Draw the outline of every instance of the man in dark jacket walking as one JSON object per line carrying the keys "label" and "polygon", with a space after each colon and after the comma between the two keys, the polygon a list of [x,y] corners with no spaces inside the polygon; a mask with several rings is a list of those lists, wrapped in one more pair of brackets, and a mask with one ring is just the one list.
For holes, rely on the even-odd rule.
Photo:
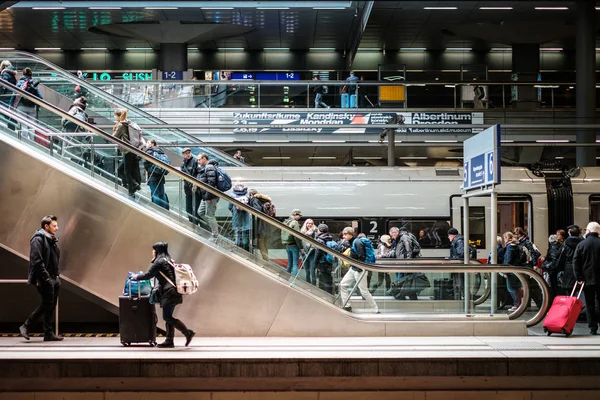
{"label": "man in dark jacket walking", "polygon": [[[316,248],[315,261],[316,259],[316,268],[319,279],[319,288],[333,295],[333,278],[332,274],[333,270],[333,264],[327,260],[327,253]],[[318,232],[316,239],[318,242],[331,248],[337,245],[329,232],[327,224],[318,224]]]}
{"label": "man in dark jacket walking", "polygon": [[20,335],[28,340],[30,339],[29,332],[29,328],[39,320],[42,320],[44,332],[44,341],[60,341],[64,338],[55,335],[52,326],[53,313],[56,307],[60,288],[59,269],[60,252],[57,243],[58,240],[56,236],[58,229],[57,217],[52,215],[44,217],[41,221],[41,229],[37,231],[30,240],[30,260],[28,278],[28,283],[35,285],[42,301],[41,305],[34,311],[20,328]]}
{"label": "man in dark jacket walking", "polygon": [[[218,236],[219,227],[215,216],[216,212],[217,204],[220,198],[212,194],[205,190],[200,189],[200,192],[202,200],[198,210],[198,214],[210,227],[214,241]],[[208,159],[208,155],[205,153],[201,153],[198,157],[198,172],[197,179],[202,182],[216,189],[218,176],[216,168],[218,165],[217,161]]]}
{"label": "man in dark jacket walking", "polygon": [[576,225],[573,225],[567,228],[569,236],[566,239],[562,250],[558,258],[557,265],[557,271],[564,271],[562,283],[565,293],[570,294],[576,282],[574,273],[573,260],[576,247],[580,242],[584,240],[580,235],[581,233],[580,227]]}
{"label": "man in dark jacket walking", "polygon": [[[184,189],[186,205],[186,211],[190,222],[196,225],[199,223],[196,212],[201,202],[200,192],[192,183],[185,181],[184,184]],[[198,163],[196,159],[193,155],[190,148],[186,148],[182,150],[183,162],[181,166],[181,171],[195,178],[198,174]]]}
{"label": "man in dark jacket walking", "polygon": [[575,277],[579,284],[585,284],[584,289],[586,301],[587,319],[591,335],[598,335],[598,318],[595,305],[597,299],[600,300],[600,225],[596,222],[591,222],[587,225],[586,232],[586,239],[577,245],[574,253],[573,262]]}

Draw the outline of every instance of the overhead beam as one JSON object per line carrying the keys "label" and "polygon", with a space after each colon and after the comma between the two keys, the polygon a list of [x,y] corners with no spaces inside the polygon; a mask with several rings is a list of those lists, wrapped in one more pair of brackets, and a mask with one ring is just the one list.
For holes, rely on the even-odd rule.
{"label": "overhead beam", "polygon": [[346,46],[347,50],[346,59],[346,65],[349,70],[351,68],[368,22],[371,12],[375,2],[373,1],[364,1],[364,7],[359,11],[357,4],[357,13],[354,20],[353,29],[350,34],[350,47]]}

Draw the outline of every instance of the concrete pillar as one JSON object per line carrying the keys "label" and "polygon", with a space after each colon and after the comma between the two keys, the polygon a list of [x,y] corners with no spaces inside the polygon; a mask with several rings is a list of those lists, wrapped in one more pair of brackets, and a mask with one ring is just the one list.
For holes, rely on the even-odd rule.
{"label": "concrete pillar", "polygon": [[187,43],[160,43],[160,58],[159,69],[162,71],[186,71],[188,68]]}
{"label": "concrete pillar", "polygon": [[[533,82],[537,81],[540,64],[540,48],[539,44],[531,43],[516,43],[512,45],[512,70],[513,74],[512,79],[516,81]],[[513,86],[511,89],[511,98],[513,106],[517,108],[526,108],[528,109],[537,108],[539,105],[537,93],[537,89],[532,86]]]}
{"label": "concrete pillar", "polygon": [[[576,4],[576,25],[576,116],[578,124],[595,124],[596,82],[595,36],[595,2],[579,1]],[[577,147],[576,152],[576,166],[583,167],[596,165],[596,149],[592,147]],[[576,137],[578,143],[595,143],[596,132],[592,130],[578,130]]]}

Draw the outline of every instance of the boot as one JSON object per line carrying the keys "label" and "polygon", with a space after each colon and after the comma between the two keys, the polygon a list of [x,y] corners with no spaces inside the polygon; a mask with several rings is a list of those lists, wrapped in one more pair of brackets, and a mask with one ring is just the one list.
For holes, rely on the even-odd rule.
{"label": "boot", "polygon": [[27,340],[30,340],[30,338],[26,324],[24,324],[19,328],[20,334],[21,336]]}
{"label": "boot", "polygon": [[174,335],[174,326],[170,324],[166,324],[166,337],[165,341],[157,345],[158,348],[173,348],[174,346],[174,339],[173,341]]}
{"label": "boot", "polygon": [[56,336],[53,332],[49,332],[44,334],[44,339],[42,340],[46,342],[49,341],[60,341],[64,340],[64,338],[60,336]]}
{"label": "boot", "polygon": [[195,335],[195,331],[191,330],[188,329],[184,334],[186,338],[186,341],[185,346],[188,347],[192,340]]}
{"label": "boot", "polygon": [[187,328],[183,322],[179,320],[176,320],[174,326],[177,330],[178,330],[186,337],[186,341],[185,346],[189,346],[190,343],[195,334],[196,333],[192,330],[187,329]]}

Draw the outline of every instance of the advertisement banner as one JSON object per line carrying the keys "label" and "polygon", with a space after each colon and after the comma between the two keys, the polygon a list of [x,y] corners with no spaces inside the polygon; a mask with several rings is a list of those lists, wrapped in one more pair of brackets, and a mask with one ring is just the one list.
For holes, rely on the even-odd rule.
{"label": "advertisement banner", "polygon": [[[423,128],[414,128],[398,129],[397,133],[475,133],[481,129],[463,128],[453,128],[452,125],[483,124],[483,113],[479,112],[377,112],[323,111],[307,112],[303,111],[295,112],[291,111],[269,112],[249,111],[247,112],[233,112],[233,124],[240,126],[234,129],[234,133],[369,133],[378,134],[386,127],[378,128],[353,128],[352,125],[361,124],[369,124],[384,125],[396,117],[405,124],[423,125]],[[430,124],[448,125],[448,127],[438,128],[428,128]],[[318,125],[339,125],[339,128],[323,128]],[[264,128],[252,127],[252,125],[274,125],[274,127]]]}

